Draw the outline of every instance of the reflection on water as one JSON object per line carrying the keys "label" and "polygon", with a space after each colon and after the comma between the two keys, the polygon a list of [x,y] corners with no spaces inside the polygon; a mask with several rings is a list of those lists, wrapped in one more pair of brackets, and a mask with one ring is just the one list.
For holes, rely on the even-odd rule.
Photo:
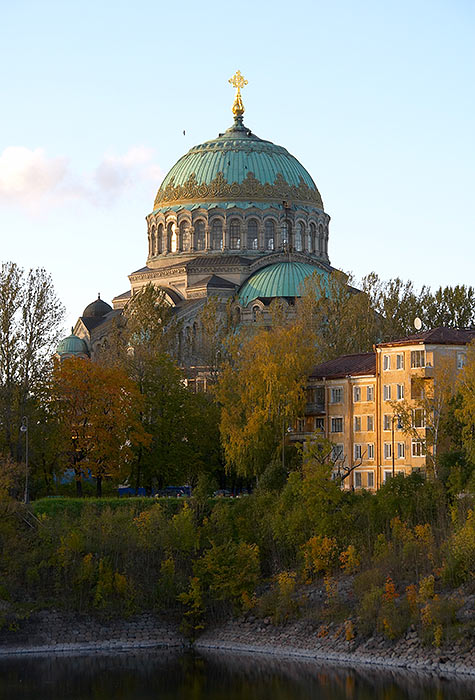
{"label": "reflection on water", "polygon": [[262,656],[182,652],[159,649],[146,652],[86,655],[75,656],[5,657],[0,659],[0,700],[153,700],[271,700],[301,700],[308,698],[323,700],[472,700],[475,696],[475,680],[459,681],[398,672],[345,669],[320,664],[310,661],[290,661]]}

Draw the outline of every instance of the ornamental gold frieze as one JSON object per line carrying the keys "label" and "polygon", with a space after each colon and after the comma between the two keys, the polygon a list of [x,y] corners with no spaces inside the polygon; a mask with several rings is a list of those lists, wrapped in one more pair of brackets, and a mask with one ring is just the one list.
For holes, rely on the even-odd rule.
{"label": "ornamental gold frieze", "polygon": [[182,204],[192,201],[216,201],[237,200],[260,201],[289,201],[293,203],[315,206],[323,210],[323,204],[318,191],[309,187],[301,177],[298,185],[290,185],[284,178],[282,174],[278,173],[273,184],[269,183],[262,184],[250,171],[242,183],[228,183],[225,179],[223,173],[219,172],[213,180],[208,184],[203,183],[199,184],[193,172],[183,185],[175,185],[173,176],[164,189],[160,189],[157,194],[154,205],[155,209],[168,204]]}

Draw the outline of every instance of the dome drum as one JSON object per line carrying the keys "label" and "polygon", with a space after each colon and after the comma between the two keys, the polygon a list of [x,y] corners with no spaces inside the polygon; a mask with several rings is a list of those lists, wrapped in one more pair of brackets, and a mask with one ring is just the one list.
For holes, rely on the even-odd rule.
{"label": "dome drum", "polygon": [[172,254],[214,253],[227,251],[253,253],[269,253],[283,248],[306,252],[328,263],[328,226],[330,218],[326,213],[305,208],[293,207],[289,210],[275,207],[259,208],[251,205],[245,209],[235,206],[228,208],[215,207],[211,208],[200,207],[190,211],[160,213],[148,216],[148,265],[155,259]]}

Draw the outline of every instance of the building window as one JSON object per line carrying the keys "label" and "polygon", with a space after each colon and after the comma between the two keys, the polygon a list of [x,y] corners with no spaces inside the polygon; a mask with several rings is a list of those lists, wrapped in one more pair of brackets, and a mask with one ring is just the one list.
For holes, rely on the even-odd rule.
{"label": "building window", "polygon": [[241,226],[239,219],[232,219],[230,225],[230,248],[234,250],[239,250],[241,245],[241,240],[240,236]]}
{"label": "building window", "polygon": [[374,476],[373,472],[368,472],[367,475],[367,484],[368,488],[374,488]]}
{"label": "building window", "polygon": [[466,363],[466,354],[464,353],[457,353],[457,369],[463,369]]}
{"label": "building window", "polygon": [[423,379],[419,377],[420,378],[411,378],[411,399],[418,400],[422,400],[424,397],[424,383]]}
{"label": "building window", "polygon": [[362,484],[362,476],[360,472],[355,472],[355,488],[361,488]]}
{"label": "building window", "polygon": [[223,233],[222,224],[221,220],[217,219],[212,221],[211,236],[211,250],[222,250],[223,246]]}
{"label": "building window", "polygon": [[405,443],[403,442],[398,442],[397,445],[397,455],[398,459],[403,459],[405,456]]}
{"label": "building window", "polygon": [[368,443],[367,446],[367,456],[368,460],[374,460],[374,444],[372,443]]}
{"label": "building window", "polygon": [[333,387],[335,388],[331,388],[330,395],[330,401],[332,404],[337,403],[341,403],[343,398],[343,391],[342,387]]}
{"label": "building window", "polygon": [[374,416],[372,415],[368,415],[367,418],[367,431],[372,432],[370,431],[374,431]]}
{"label": "building window", "polygon": [[194,228],[195,230],[195,246],[197,250],[204,250],[205,246],[205,225],[204,221],[200,220],[195,222]]}
{"label": "building window", "polygon": [[372,386],[368,386],[366,389],[366,399],[369,403],[369,401],[374,401],[374,387]]}
{"label": "building window", "polygon": [[402,384],[397,384],[397,400],[401,400],[404,399],[404,385]]}
{"label": "building window", "polygon": [[415,457],[421,457],[426,455],[426,453],[425,442],[420,440],[412,440],[411,448],[412,456]]}
{"label": "building window", "polygon": [[392,456],[392,447],[391,443],[384,443],[384,458],[386,459],[390,459]]}
{"label": "building window", "polygon": [[258,250],[258,223],[256,219],[252,219],[248,221],[247,234],[247,248],[250,250]]}
{"label": "building window", "polygon": [[423,408],[412,409],[412,428],[425,428],[425,412]]}
{"label": "building window", "polygon": [[385,431],[389,431],[391,430],[392,416],[391,414],[384,414],[383,419],[383,430]]}
{"label": "building window", "polygon": [[336,418],[331,418],[331,432],[334,433],[338,433],[343,432],[343,418],[341,417],[334,417]]}
{"label": "building window", "polygon": [[383,385],[383,400],[387,401],[391,400],[391,385]]}
{"label": "building window", "polygon": [[273,221],[268,219],[265,223],[265,246],[266,250],[274,250],[275,246],[275,225]]}
{"label": "building window", "polygon": [[383,370],[388,371],[386,370],[390,370],[391,366],[391,360],[390,355],[383,355]]}
{"label": "building window", "polygon": [[355,416],[354,419],[354,428],[355,432],[360,432],[362,428],[362,420],[361,416]]}
{"label": "building window", "polygon": [[404,354],[402,353],[398,353],[396,356],[396,369],[399,370],[404,369]]}
{"label": "building window", "polygon": [[425,350],[416,350],[411,352],[411,368],[421,368],[425,367]]}
{"label": "building window", "polygon": [[324,418],[322,418],[318,417],[314,419],[314,428],[315,432],[324,433]]}
{"label": "building window", "polygon": [[261,310],[259,306],[254,306],[252,309],[252,318],[253,322],[258,322],[259,320]]}
{"label": "building window", "polygon": [[305,419],[301,418],[297,419],[297,431],[298,433],[302,433],[305,432]]}
{"label": "building window", "polygon": [[311,222],[313,223],[310,223],[310,235],[312,243],[312,252],[317,253],[318,253],[318,241],[316,227],[315,223]]}
{"label": "building window", "polygon": [[356,402],[360,402],[361,400],[361,387],[354,387],[353,390],[353,401]]}
{"label": "building window", "polygon": [[343,444],[336,444],[332,446],[332,451],[331,458],[333,462],[340,461],[343,459]]}
{"label": "building window", "polygon": [[383,479],[383,483],[387,483],[392,477],[392,471],[385,470],[384,472]]}
{"label": "building window", "polygon": [[397,415],[396,417],[397,421],[397,429],[399,430],[403,430],[404,426],[403,425],[403,420],[401,415]]}
{"label": "building window", "polygon": [[354,447],[354,459],[357,460],[361,460],[362,458],[362,445],[360,444],[355,444]]}

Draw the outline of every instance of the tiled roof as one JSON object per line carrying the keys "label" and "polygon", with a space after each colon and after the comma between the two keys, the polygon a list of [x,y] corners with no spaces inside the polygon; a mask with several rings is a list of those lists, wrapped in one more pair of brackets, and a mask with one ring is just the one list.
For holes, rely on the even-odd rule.
{"label": "tiled roof", "polygon": [[470,343],[475,337],[475,328],[471,329],[464,329],[444,327],[438,327],[438,328],[422,331],[400,339],[384,343],[379,343],[377,347],[386,347],[425,343],[426,344],[461,345]]}
{"label": "tiled roof", "polygon": [[209,288],[230,289],[235,289],[236,285],[231,282],[213,274],[208,276],[189,286],[188,289],[201,288],[205,287]]}
{"label": "tiled roof", "polygon": [[219,268],[238,265],[242,265],[247,266],[251,264],[252,260],[238,255],[225,255],[221,254],[216,256],[212,255],[204,256],[200,256],[186,263],[186,266],[188,270],[199,268]]}
{"label": "tiled roof", "polygon": [[114,299],[115,300],[123,299],[127,299],[131,297],[131,291],[130,289],[125,292],[115,296]]}
{"label": "tiled roof", "polygon": [[310,376],[313,378],[340,378],[348,376],[371,375],[376,373],[376,357],[374,352],[362,353],[348,355],[344,355],[316,366],[313,370]]}

